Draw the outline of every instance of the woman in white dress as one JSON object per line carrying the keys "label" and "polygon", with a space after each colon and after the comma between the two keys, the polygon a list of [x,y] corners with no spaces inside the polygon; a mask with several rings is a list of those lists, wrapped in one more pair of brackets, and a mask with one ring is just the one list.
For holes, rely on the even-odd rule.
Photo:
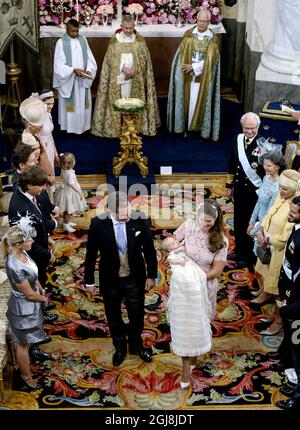
{"label": "woman in white dress", "polygon": [[[162,249],[169,251],[168,260],[171,266],[172,274],[170,284],[170,290],[168,303],[169,325],[170,323],[172,351],[182,358],[184,375],[186,367],[190,371],[195,367],[196,357],[211,350],[211,341],[212,337],[210,324],[211,314],[211,305],[208,298],[206,274],[193,260],[186,255],[184,245],[177,240],[175,236],[170,236],[162,241]],[[188,388],[189,382],[181,380],[180,383],[181,388]]]}
{"label": "woman in white dress", "polygon": [[55,203],[63,214],[64,223],[63,226],[64,231],[68,233],[72,233],[76,230],[73,228],[76,224],[71,222],[71,216],[76,212],[81,212],[85,211],[87,207],[82,190],[77,180],[75,172],[73,168],[76,164],[74,153],[60,153],[61,177],[61,184],[58,188],[55,194]]}

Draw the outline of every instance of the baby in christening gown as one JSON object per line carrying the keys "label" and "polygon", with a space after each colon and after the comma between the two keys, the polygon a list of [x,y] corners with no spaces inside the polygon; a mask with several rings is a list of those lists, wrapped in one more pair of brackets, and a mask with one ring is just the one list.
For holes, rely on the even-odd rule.
{"label": "baby in christening gown", "polygon": [[173,352],[182,357],[194,357],[208,352],[211,348],[211,331],[210,322],[212,310],[208,299],[206,274],[193,260],[186,255],[185,250],[184,243],[178,241],[174,236],[170,236],[162,241],[162,249],[169,251],[168,260],[171,266],[172,274],[170,282],[170,291],[168,303],[168,317],[170,325]]}

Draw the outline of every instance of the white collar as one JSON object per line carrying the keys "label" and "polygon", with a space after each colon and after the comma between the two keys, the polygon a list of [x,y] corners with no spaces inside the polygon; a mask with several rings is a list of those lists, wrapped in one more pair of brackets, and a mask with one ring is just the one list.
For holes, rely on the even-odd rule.
{"label": "white collar", "polygon": [[119,223],[124,224],[127,222],[125,221],[117,220],[113,215],[112,213],[110,216],[113,223],[113,225],[118,225]]}
{"label": "white collar", "polygon": [[207,36],[212,37],[212,31],[208,28],[205,32],[201,32],[198,30],[198,26],[196,26],[193,31],[192,33],[196,34],[202,37]]}
{"label": "white collar", "polygon": [[23,195],[24,194],[32,203],[35,196],[31,195],[30,193],[21,191]]}
{"label": "white collar", "polygon": [[295,230],[296,230],[300,229],[300,223],[296,223],[298,224],[295,224]]}
{"label": "white collar", "polygon": [[122,30],[121,32],[116,34],[116,39],[117,37],[118,42],[125,43],[130,43],[135,41],[136,36],[134,32],[129,36],[126,36]]}
{"label": "white collar", "polygon": [[256,134],[253,138],[247,138],[245,134],[244,135],[245,141],[247,139],[251,140],[250,141],[251,144],[252,142],[257,136]]}

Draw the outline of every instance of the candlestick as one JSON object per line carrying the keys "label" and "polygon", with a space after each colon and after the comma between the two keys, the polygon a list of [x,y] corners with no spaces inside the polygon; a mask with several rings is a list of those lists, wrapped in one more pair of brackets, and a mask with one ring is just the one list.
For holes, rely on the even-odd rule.
{"label": "candlestick", "polygon": [[53,0],[50,0],[50,7],[53,13],[61,14],[61,22],[59,26],[60,27],[64,28],[65,27],[64,22],[64,11],[69,12],[72,10],[72,0],[70,0],[70,6],[64,6],[64,0],[60,0],[60,4],[56,5],[53,4]]}

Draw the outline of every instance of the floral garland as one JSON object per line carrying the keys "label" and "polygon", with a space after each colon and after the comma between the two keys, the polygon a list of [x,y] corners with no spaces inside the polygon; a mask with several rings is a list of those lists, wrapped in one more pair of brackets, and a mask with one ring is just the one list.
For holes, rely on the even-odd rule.
{"label": "floral garland", "polygon": [[[91,25],[99,24],[101,20],[102,10],[99,8],[106,6],[107,14],[116,18],[117,14],[117,0],[79,0],[78,5],[78,16],[80,24],[85,24],[86,17],[89,16],[91,17]],[[53,12],[51,8],[51,4],[50,0],[39,0],[39,21],[41,25],[59,25],[61,22],[61,14],[57,12]],[[70,11],[64,11],[64,23],[66,23],[72,18],[76,19],[77,15],[76,6],[76,2],[73,0],[73,6]],[[54,7],[60,5],[60,0],[53,0]],[[70,1],[65,1],[64,5],[69,8]],[[114,15],[110,15],[112,10]]]}
{"label": "floral garland", "polygon": [[[180,16],[182,21],[188,23],[195,23],[198,12],[202,10],[208,10],[211,14],[211,21],[214,25],[222,20],[222,12],[223,0],[126,0],[122,0],[122,10],[123,14],[134,14],[139,16],[139,22],[146,24],[163,24],[168,23],[175,24]],[[117,0],[79,0],[78,14],[80,23],[85,24],[86,16],[90,14],[91,20],[91,24],[100,24],[102,14],[109,16],[110,20],[117,17]],[[43,25],[59,25],[61,20],[61,14],[51,11],[50,0],[39,0],[39,22]],[[76,7],[73,0],[73,6],[70,12],[64,11],[64,23],[67,23],[70,18],[76,18]],[[60,5],[60,0],[53,0],[54,6]],[[69,6],[69,1],[64,1],[65,6]],[[113,9],[113,15],[110,13]]]}

